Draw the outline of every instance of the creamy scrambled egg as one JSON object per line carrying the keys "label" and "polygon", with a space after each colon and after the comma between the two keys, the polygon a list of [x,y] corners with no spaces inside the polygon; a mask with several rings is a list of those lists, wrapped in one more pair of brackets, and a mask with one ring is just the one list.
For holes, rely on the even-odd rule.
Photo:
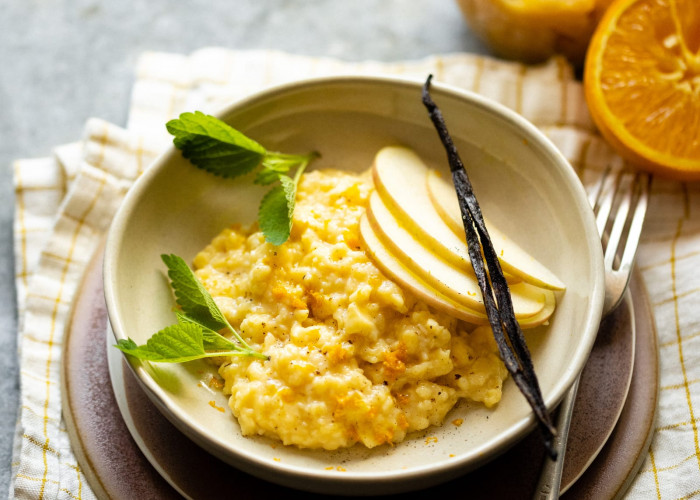
{"label": "creamy scrambled egg", "polygon": [[278,248],[266,242],[257,227],[245,228],[236,225],[223,231],[193,260],[196,273],[231,323],[252,346],[271,357],[266,361],[242,357],[221,358],[219,372],[225,382],[223,389],[244,435],[266,435],[298,447],[336,449],[360,442],[369,447],[402,441],[407,433],[440,424],[459,398],[482,402],[489,408],[500,400],[502,383],[507,375],[489,328],[481,327],[469,332],[467,325],[430,308],[383,275],[363,249],[358,226],[374,185],[368,172],[359,175],[336,171],[316,171],[305,174],[299,184],[291,237]]}

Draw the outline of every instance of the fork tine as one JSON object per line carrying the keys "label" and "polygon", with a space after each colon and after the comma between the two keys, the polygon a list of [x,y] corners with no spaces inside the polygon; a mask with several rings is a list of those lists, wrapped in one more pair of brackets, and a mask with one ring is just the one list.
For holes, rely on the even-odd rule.
{"label": "fork tine", "polygon": [[638,196],[629,229],[625,248],[620,263],[620,270],[627,270],[632,266],[636,253],[648,205],[652,179],[650,175],[645,173],[637,173],[635,177],[635,181],[633,185],[636,189]]}
{"label": "fork tine", "polygon": [[605,231],[611,211],[612,210],[618,176],[612,174],[612,172],[608,169],[604,175],[605,175],[600,185],[600,192],[594,206],[594,210],[596,214],[596,224],[601,238],[605,235]]}
{"label": "fork tine", "polygon": [[[616,198],[618,199],[617,208],[613,220],[613,225],[611,230],[605,243],[605,265],[607,269],[613,269],[623,231],[626,226],[630,207],[635,191],[635,184],[631,182],[630,175],[619,172],[616,176],[613,192],[610,196],[611,206],[615,205]],[[619,192],[621,197],[617,197]]]}

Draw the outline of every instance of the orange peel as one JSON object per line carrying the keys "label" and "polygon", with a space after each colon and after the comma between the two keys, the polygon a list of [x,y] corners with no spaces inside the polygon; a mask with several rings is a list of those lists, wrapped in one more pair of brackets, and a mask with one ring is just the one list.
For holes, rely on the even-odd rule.
{"label": "orange peel", "polygon": [[665,177],[680,180],[700,180],[700,4],[695,0],[617,0],[610,5],[595,31],[588,50],[584,70],[584,87],[587,103],[593,119],[600,132],[616,151],[632,165]]}

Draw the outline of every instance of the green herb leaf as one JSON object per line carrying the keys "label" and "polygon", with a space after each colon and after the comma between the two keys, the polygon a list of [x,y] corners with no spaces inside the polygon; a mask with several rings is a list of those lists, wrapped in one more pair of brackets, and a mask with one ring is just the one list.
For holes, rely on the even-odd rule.
{"label": "green herb leaf", "polygon": [[301,168],[302,170],[314,159],[320,156],[317,152],[313,152],[307,155],[291,155],[272,152],[268,152],[263,160],[262,164],[263,168],[258,174],[255,180],[255,184],[266,185],[279,180],[281,174],[286,174],[293,168]]}
{"label": "green herb leaf", "polygon": [[[138,346],[132,339],[120,339],[115,347],[128,354],[144,360],[160,362],[184,362],[207,357],[222,356],[247,356],[268,359],[268,357],[252,349],[229,324],[209,293],[183,259],[175,255],[162,255],[161,258],[168,268],[168,273],[178,303],[183,311],[176,311],[177,324],[166,327],[152,336],[145,345]],[[228,339],[216,331],[226,328],[234,335],[236,342]]]}
{"label": "green herb leaf", "polygon": [[200,324],[212,330],[219,330],[230,326],[211,296],[184,260],[176,255],[161,255],[162,260],[168,268],[168,275],[171,280],[171,285],[174,291],[177,303],[187,315]]}
{"label": "green herb leaf", "polygon": [[132,339],[120,340],[115,346],[123,352],[143,360],[158,362],[180,363],[208,357],[239,355],[237,356],[252,355],[247,350],[243,350],[234,344],[226,350],[205,351],[203,341],[203,333],[199,325],[192,323],[183,323],[169,326],[153,335],[145,345],[138,346]]}
{"label": "green herb leaf", "polygon": [[287,173],[293,168],[302,166],[304,167],[314,159],[320,156],[317,152],[312,152],[306,155],[295,155],[272,152],[268,152],[264,158],[262,163],[264,168],[267,169],[282,173]]}
{"label": "green herb leaf", "polygon": [[197,111],[193,113],[182,113],[178,119],[170,120],[166,125],[168,132],[174,136],[174,145],[182,151],[184,157],[188,159],[196,166],[219,176],[230,178],[245,174],[255,169],[263,160],[267,151],[259,144],[215,117]]}
{"label": "green herb leaf", "polygon": [[255,178],[254,183],[260,185],[268,185],[278,181],[283,172],[279,172],[274,170],[264,168],[259,171]]}
{"label": "green herb leaf", "polygon": [[237,344],[215,331],[208,328],[184,313],[177,311],[176,314],[179,324],[183,324],[192,323],[198,325],[202,328],[202,342],[204,350],[208,351],[219,350],[228,350],[238,348]]}
{"label": "green herb leaf", "polygon": [[[165,127],[174,137],[173,141],[176,147],[196,166],[217,175],[230,178],[248,173],[261,166],[254,180],[257,185],[269,185],[280,180],[280,185],[272,189],[262,200],[259,210],[259,224],[268,242],[279,246],[287,240],[291,231],[295,195],[300,175],[312,160],[320,155],[315,152],[304,155],[297,155],[274,152],[269,152],[259,144],[215,117],[197,111],[193,113],[182,113],[179,118],[168,122]],[[286,175],[293,168],[297,168],[293,180]]]}
{"label": "green herb leaf", "polygon": [[279,245],[285,242],[289,237],[291,231],[296,192],[296,181],[285,175],[280,175],[280,185],[276,186],[265,195],[260,204],[258,214],[259,225],[265,236],[266,241],[274,245]]}
{"label": "green herb leaf", "polygon": [[163,362],[184,362],[204,357],[206,353],[202,346],[202,329],[197,325],[191,324],[179,324],[166,327],[152,336],[145,345],[139,346],[131,339],[119,341],[116,347],[126,353],[145,360]]}
{"label": "green herb leaf", "polygon": [[[179,321],[198,325],[203,330],[204,346],[208,349],[230,348],[230,345],[225,343],[220,339],[230,342],[224,337],[219,335],[218,330],[227,329],[235,338],[237,342],[231,344],[248,355],[266,358],[265,356],[253,350],[229,323],[209,293],[183,259],[176,255],[161,255],[162,260],[168,268],[168,272],[178,305],[182,308],[184,313],[177,316]],[[221,339],[215,338],[218,334]]]}

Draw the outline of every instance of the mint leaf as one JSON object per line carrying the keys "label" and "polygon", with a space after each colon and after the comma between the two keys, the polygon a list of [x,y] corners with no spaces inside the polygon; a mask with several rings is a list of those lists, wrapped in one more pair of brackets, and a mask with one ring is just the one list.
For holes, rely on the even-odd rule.
{"label": "mint leaf", "polygon": [[277,171],[269,169],[261,169],[258,173],[254,181],[255,184],[262,185],[268,185],[273,183],[279,180],[281,173]]}
{"label": "mint leaf", "polygon": [[171,280],[171,285],[174,291],[177,303],[183,310],[189,316],[202,325],[213,330],[219,330],[230,326],[211,296],[184,260],[176,255],[161,255],[161,258],[168,268],[168,275]]}
{"label": "mint leaf", "polygon": [[287,173],[293,168],[301,166],[305,166],[312,160],[320,156],[317,152],[313,152],[306,155],[295,155],[272,152],[267,152],[262,162],[263,168],[282,173]]}
{"label": "mint leaf", "polygon": [[[184,260],[176,255],[160,255],[168,270],[168,274],[178,303],[183,311],[176,311],[177,324],[166,327],[152,336],[145,345],[138,346],[132,339],[121,339],[115,346],[123,352],[144,360],[159,362],[184,362],[207,357],[222,356],[248,356],[268,360],[267,356],[252,349],[230,325],[210,295]],[[237,341],[232,341],[215,330],[228,329],[234,336]]]}
{"label": "mint leaf", "polygon": [[[161,258],[168,268],[168,272],[175,295],[177,304],[182,308],[183,313],[176,313],[179,322],[184,324],[191,323],[198,325],[203,331],[204,345],[206,349],[227,349],[233,346],[237,349],[247,352],[248,355],[267,358],[252,349],[232,326],[228,322],[214,300],[184,260],[175,254],[167,255],[163,254]],[[233,334],[238,343],[231,342],[216,331],[226,329]]]}
{"label": "mint leaf", "polygon": [[317,152],[313,152],[307,155],[291,155],[273,152],[268,152],[262,162],[263,167],[258,174],[254,182],[261,185],[266,185],[279,180],[281,174],[286,174],[293,168],[299,168],[304,169],[311,160],[320,156]]}
{"label": "mint leaf", "polygon": [[228,178],[236,177],[250,172],[260,165],[266,154],[266,150],[259,144],[215,117],[197,111],[193,113],[182,113],[178,119],[170,120],[166,125],[168,132],[174,136],[173,141],[176,147],[182,151],[184,157],[196,166],[216,175]]}
{"label": "mint leaf", "polygon": [[124,352],[149,361],[168,362],[182,362],[200,358],[206,355],[202,345],[202,331],[199,325],[191,324],[179,324],[166,327],[152,336],[145,345],[137,346],[132,339],[120,340],[116,346]]}
{"label": "mint leaf", "polygon": [[291,230],[293,213],[294,209],[296,192],[296,181],[285,175],[280,175],[280,185],[276,186],[265,195],[260,204],[258,214],[259,225],[265,237],[266,241],[274,245],[279,245],[285,242],[289,237]]}
{"label": "mint leaf", "polygon": [[159,362],[181,363],[203,358],[230,355],[252,355],[248,352],[231,343],[226,351],[219,350],[206,352],[204,348],[202,328],[193,323],[183,323],[166,327],[152,336],[145,345],[138,346],[132,339],[120,340],[115,346],[123,352],[143,360]]}
{"label": "mint leaf", "polygon": [[202,329],[202,342],[204,350],[210,351],[217,350],[227,350],[236,348],[237,344],[228,339],[217,332],[210,329],[200,323],[192,318],[181,312],[176,312],[176,316],[179,324],[184,324],[191,323],[199,325]]}
{"label": "mint leaf", "polygon": [[[176,147],[196,166],[216,175],[229,178],[239,176],[250,172],[261,166],[254,180],[257,185],[269,185],[280,180],[280,185],[272,189],[262,200],[259,209],[259,224],[268,242],[279,246],[288,239],[291,229],[295,195],[300,175],[312,160],[320,156],[316,151],[305,155],[297,155],[274,152],[269,152],[259,144],[215,117],[196,111],[192,113],[182,113],[179,118],[168,122],[165,127],[174,137],[173,141]],[[296,168],[293,180],[286,175],[292,168]]]}

